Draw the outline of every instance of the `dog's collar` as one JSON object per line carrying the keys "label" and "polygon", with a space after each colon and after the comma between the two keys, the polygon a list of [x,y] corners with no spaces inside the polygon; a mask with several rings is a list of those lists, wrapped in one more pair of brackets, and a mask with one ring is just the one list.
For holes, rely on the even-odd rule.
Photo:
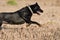
{"label": "dog's collar", "polygon": [[31,12],[32,14],[33,12],[30,6],[27,6]]}

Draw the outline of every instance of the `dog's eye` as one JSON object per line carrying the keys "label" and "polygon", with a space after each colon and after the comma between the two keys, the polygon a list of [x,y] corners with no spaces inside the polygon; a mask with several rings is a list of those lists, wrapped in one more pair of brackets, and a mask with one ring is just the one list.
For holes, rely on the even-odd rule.
{"label": "dog's eye", "polygon": [[35,9],[38,9],[38,7],[35,7]]}
{"label": "dog's eye", "polygon": [[37,6],[36,5],[35,9],[39,9],[41,7]]}

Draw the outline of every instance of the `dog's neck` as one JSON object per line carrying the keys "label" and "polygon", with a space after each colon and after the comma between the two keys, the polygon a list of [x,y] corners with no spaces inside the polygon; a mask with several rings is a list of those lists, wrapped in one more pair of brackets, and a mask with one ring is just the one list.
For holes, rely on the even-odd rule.
{"label": "dog's neck", "polygon": [[33,12],[33,11],[30,6],[27,6],[31,12],[32,14]]}

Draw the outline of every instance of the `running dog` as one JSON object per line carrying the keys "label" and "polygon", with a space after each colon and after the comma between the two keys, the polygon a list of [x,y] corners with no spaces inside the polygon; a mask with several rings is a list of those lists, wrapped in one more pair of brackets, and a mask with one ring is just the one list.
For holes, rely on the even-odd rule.
{"label": "running dog", "polygon": [[6,22],[9,24],[22,24],[26,22],[28,25],[29,26],[31,24],[38,24],[36,25],[40,26],[40,24],[34,21],[31,21],[32,14],[36,14],[40,15],[39,11],[40,12],[43,13],[43,11],[40,7],[37,2],[36,3],[28,6],[26,6],[22,8],[21,9],[14,12],[4,12],[0,13],[0,30],[3,28],[1,26],[4,20]]}

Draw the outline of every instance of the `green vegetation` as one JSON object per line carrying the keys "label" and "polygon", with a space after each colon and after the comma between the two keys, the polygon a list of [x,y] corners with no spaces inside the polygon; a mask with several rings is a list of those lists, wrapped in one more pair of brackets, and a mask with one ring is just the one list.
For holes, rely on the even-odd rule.
{"label": "green vegetation", "polygon": [[17,2],[14,0],[8,0],[7,4],[12,5],[17,5]]}

